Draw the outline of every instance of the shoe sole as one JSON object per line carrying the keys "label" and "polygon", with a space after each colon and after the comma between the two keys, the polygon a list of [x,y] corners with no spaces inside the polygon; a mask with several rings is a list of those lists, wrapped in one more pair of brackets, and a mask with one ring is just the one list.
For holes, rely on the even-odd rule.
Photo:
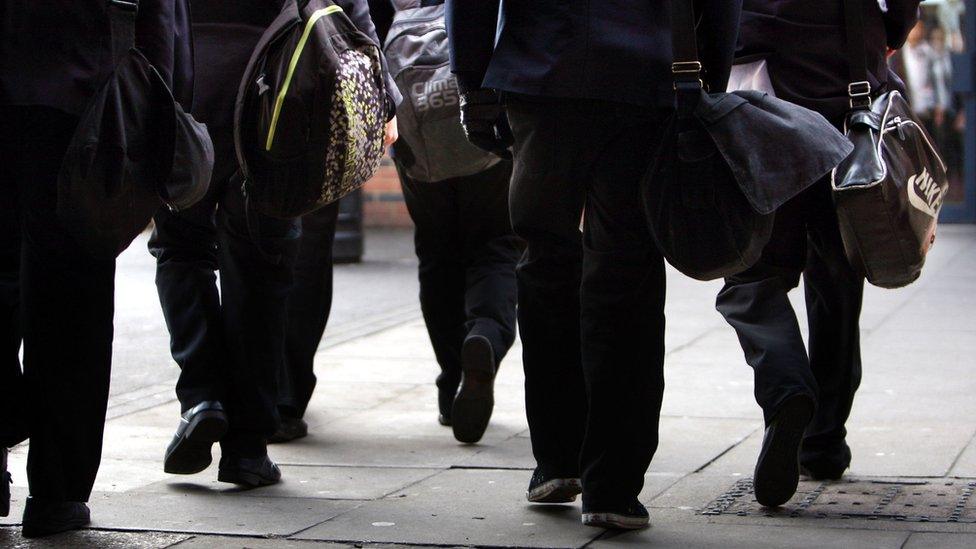
{"label": "shoe sole", "polygon": [[55,523],[46,523],[41,526],[34,526],[29,523],[25,523],[22,528],[22,535],[26,538],[38,538],[83,528],[90,524],[90,518],[77,518]]}
{"label": "shoe sole", "polygon": [[208,468],[212,462],[212,446],[221,440],[228,430],[228,422],[224,412],[214,410],[201,412],[195,415],[181,437],[180,441],[166,454],[164,462],[164,472],[171,474],[196,474]]}
{"label": "shoe sole", "polygon": [[628,530],[635,530],[647,528],[650,524],[649,518],[645,517],[635,517],[614,513],[584,513],[582,517],[582,523],[587,526],[611,529]]}
{"label": "shoe sole", "polygon": [[532,503],[557,504],[560,503],[572,503],[582,491],[581,482],[577,479],[553,479],[542,484],[534,489],[528,491],[526,495],[528,501]]}
{"label": "shoe sole", "polygon": [[773,428],[765,435],[761,451],[754,474],[754,493],[757,501],[762,505],[768,507],[778,507],[788,502],[796,492],[799,480],[799,452],[804,432],[812,417],[812,405],[804,396],[788,400],[778,413]]}
{"label": "shoe sole", "polygon": [[231,472],[223,471],[218,471],[218,481],[253,488],[268,486],[276,484],[280,482],[280,478],[273,479],[256,474],[244,471],[235,471]]}
{"label": "shoe sole", "polygon": [[465,341],[462,351],[462,380],[453,404],[451,416],[454,437],[460,442],[470,444],[478,442],[486,431],[494,406],[493,388],[495,373],[494,355],[490,343],[486,337],[474,336]]}

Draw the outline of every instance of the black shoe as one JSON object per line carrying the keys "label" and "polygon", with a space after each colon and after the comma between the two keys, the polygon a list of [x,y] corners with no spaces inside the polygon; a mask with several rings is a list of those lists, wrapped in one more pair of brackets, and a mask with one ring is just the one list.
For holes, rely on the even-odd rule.
{"label": "black shoe", "polygon": [[8,448],[0,448],[0,517],[8,517],[10,510],[11,493],[10,486],[12,483],[12,478],[10,474],[7,470],[8,452]]}
{"label": "black shoe", "polygon": [[452,426],[452,420],[450,414],[446,414],[442,412],[438,416],[438,423],[443,426]]}
{"label": "black shoe", "polygon": [[164,462],[164,472],[172,474],[194,474],[205,470],[212,462],[211,446],[222,439],[228,428],[228,420],[221,404],[216,401],[204,401],[183,414],[178,428],[166,451]]}
{"label": "black shoe", "polygon": [[587,526],[626,530],[634,530],[646,528],[650,525],[649,515],[645,507],[636,499],[629,504],[618,507],[620,508],[590,509],[584,506],[582,517],[582,523]]}
{"label": "black shoe", "polygon": [[581,483],[579,478],[549,478],[537,469],[533,473],[526,495],[528,501],[534,503],[554,504],[575,502],[576,498],[582,491]]}
{"label": "black shoe", "polygon": [[285,443],[294,440],[306,437],[308,434],[308,425],[302,418],[282,416],[278,429],[268,440],[269,443]]}
{"label": "black shoe", "polygon": [[90,524],[90,511],[86,504],[81,502],[53,501],[38,500],[32,497],[27,497],[23,518],[22,534],[26,538],[36,538],[82,528]]}
{"label": "black shoe", "polygon": [[248,458],[230,455],[224,455],[220,461],[217,481],[231,483],[252,488],[271,485],[280,482],[281,472],[277,465],[266,455],[255,458]]}
{"label": "black shoe", "polygon": [[754,493],[757,501],[763,506],[776,507],[788,502],[796,492],[799,479],[799,451],[804,432],[812,417],[814,408],[812,400],[804,395],[797,395],[787,400],[776,413],[770,424],[766,429],[762,447],[754,475]]}
{"label": "black shoe", "polygon": [[464,342],[461,355],[462,373],[461,383],[453,403],[451,418],[454,436],[458,441],[471,444],[479,441],[487,428],[494,407],[493,387],[496,368],[493,349],[485,336],[475,335],[467,338]]}

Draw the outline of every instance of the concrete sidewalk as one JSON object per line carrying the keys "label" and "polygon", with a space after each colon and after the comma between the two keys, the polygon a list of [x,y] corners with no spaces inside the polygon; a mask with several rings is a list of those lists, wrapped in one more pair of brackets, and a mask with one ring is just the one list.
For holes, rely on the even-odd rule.
{"label": "concrete sidewalk", "polygon": [[[667,383],[660,448],[647,475],[642,500],[651,508],[652,529],[616,535],[581,526],[579,505],[531,506],[523,498],[533,464],[524,414],[520,348],[513,349],[498,375],[496,412],[484,440],[476,446],[459,445],[436,421],[435,363],[422,322],[416,316],[396,326],[322,349],[317,364],[320,383],[309,411],[310,438],[270,450],[285,472],[282,485],[244,492],[216,482],[216,466],[189,478],[163,474],[161,456],[178,422],[178,405],[172,401],[110,419],[106,432],[104,459],[92,499],[93,529],[29,545],[14,527],[0,527],[0,547],[66,546],[147,547],[342,547],[370,545],[553,547],[976,547],[976,375],[976,226],[943,226],[922,280],[897,292],[869,288],[863,317],[864,379],[849,426],[854,459],[848,480],[835,483],[804,482],[794,500],[780,513],[764,513],[751,498],[749,479],[762,435],[761,415],[752,398],[752,379],[734,335],[712,306],[719,283],[698,283],[669,272]],[[13,451],[14,510],[0,525],[16,525],[26,492],[26,446]]]}

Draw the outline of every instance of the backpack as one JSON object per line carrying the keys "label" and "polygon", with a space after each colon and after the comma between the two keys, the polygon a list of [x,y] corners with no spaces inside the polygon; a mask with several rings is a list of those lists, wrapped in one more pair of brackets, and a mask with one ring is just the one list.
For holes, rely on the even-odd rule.
{"label": "backpack", "polygon": [[460,121],[460,99],[456,79],[451,72],[444,4],[404,9],[399,5],[386,40],[384,51],[390,72],[404,99],[397,111],[399,139],[393,146],[394,156],[409,178],[430,182],[472,175],[484,171],[500,161],[498,157],[469,144]]}
{"label": "backpack", "polygon": [[243,188],[248,206],[265,215],[281,218],[299,217],[337,200],[362,186],[375,172],[383,155],[384,127],[389,109],[379,48],[371,39],[357,29],[340,7],[329,0],[285,0],[280,14],[264,33],[254,50],[240,85],[235,107],[234,128],[235,147],[244,182]]}

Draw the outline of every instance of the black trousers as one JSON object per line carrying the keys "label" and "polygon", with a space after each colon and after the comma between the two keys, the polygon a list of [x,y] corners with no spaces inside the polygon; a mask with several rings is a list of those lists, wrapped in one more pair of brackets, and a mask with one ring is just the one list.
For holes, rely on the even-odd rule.
{"label": "black trousers", "polygon": [[[38,107],[0,107],[0,238],[0,438],[0,444],[8,448],[29,437],[28,478],[32,497],[87,502],[99,467],[110,376],[113,332],[115,260],[95,259],[84,252],[56,218],[57,178],[61,161],[78,119],[53,109]],[[18,357],[21,341],[24,347],[23,371]]]}
{"label": "black trousers", "polygon": [[[830,461],[846,467],[850,461],[850,451],[845,442],[845,426],[861,376],[859,321],[864,279],[851,268],[845,256],[828,180],[823,180],[777,211],[773,235],[756,266],[727,280],[717,299],[717,308],[736,331],[748,362],[754,369],[756,398],[768,424],[786,398],[803,393],[818,403],[815,416],[805,435],[801,452],[801,462]],[[798,285],[801,272],[804,278],[809,330],[809,351],[805,348],[797,318],[786,294]]]}
{"label": "black trousers", "polygon": [[495,355],[495,363],[499,364],[514,343],[516,328],[516,287],[515,268],[522,247],[512,229],[508,205],[509,184],[513,164],[503,161],[481,173],[437,182],[425,182],[412,179],[397,165],[408,213],[415,224],[415,248],[419,263],[420,300],[425,323],[441,372],[436,381],[441,396],[441,413],[448,413],[461,377],[461,351],[464,340],[471,335],[481,335],[489,340]]}
{"label": "black trousers", "polygon": [[333,300],[333,252],[339,209],[339,201],[301,218],[302,232],[294,269],[294,281],[288,300],[284,364],[279,375],[278,409],[283,416],[302,418],[314,391],[317,380],[313,370],[314,358],[326,328]]}
{"label": "black trousers", "polygon": [[[526,404],[534,455],[539,468],[548,475],[562,477],[582,476],[584,506],[604,508],[631,502],[641,491],[644,475],[657,447],[659,415],[663,392],[665,270],[663,259],[650,236],[640,204],[639,184],[663,130],[663,113],[634,106],[586,100],[545,100],[518,96],[509,99],[508,113],[515,139],[515,163],[511,194],[512,219],[515,231],[528,245],[518,268],[519,322],[524,350]],[[586,211],[582,236],[579,229],[584,206]]]}
{"label": "black trousers", "polygon": [[[239,185],[226,180],[217,182],[207,199],[189,210],[176,214],[162,210],[155,218],[156,226],[150,242],[150,251],[157,259],[156,282],[165,319],[170,332],[172,356],[182,369],[176,391],[184,411],[206,400],[219,400],[225,405],[230,421],[229,433],[221,443],[225,450],[246,455],[263,455],[265,440],[277,430],[277,380],[283,360],[288,296],[292,282],[292,271],[300,229],[299,222],[264,217],[251,210],[248,217]],[[220,273],[220,288],[218,292],[215,270]]]}

